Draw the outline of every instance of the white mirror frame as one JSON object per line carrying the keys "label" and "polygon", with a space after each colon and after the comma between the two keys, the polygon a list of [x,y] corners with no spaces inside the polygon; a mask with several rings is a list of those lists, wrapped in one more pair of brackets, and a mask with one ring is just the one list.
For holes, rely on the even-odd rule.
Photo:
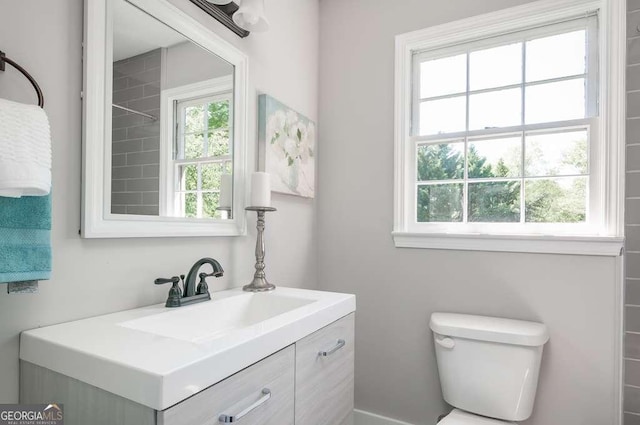
{"label": "white mirror frame", "polygon": [[143,10],[182,34],[190,40],[225,60],[234,66],[234,127],[233,218],[229,220],[215,220],[112,214],[110,206],[111,190],[111,143],[105,143],[111,140],[112,66],[112,10],[113,0],[85,0],[84,34],[83,129],[83,160],[82,177],[83,181],[82,224],[81,234],[83,238],[170,237],[190,236],[238,236],[246,234],[246,216],[244,212],[247,165],[246,152],[248,129],[248,56],[166,0],[126,0],[131,4]]}

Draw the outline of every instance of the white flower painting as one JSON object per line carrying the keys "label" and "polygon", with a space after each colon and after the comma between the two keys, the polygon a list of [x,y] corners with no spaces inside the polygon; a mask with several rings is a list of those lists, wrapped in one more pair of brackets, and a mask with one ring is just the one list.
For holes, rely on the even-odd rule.
{"label": "white flower painting", "polygon": [[272,191],[312,198],[314,197],[315,179],[315,154],[316,130],[315,123],[270,96],[264,94],[259,96],[259,138],[260,154],[264,170],[271,175]]}

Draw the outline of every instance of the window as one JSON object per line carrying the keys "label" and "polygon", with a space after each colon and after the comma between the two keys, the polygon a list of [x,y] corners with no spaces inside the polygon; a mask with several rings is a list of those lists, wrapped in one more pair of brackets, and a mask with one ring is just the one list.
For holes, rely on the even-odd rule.
{"label": "window", "polygon": [[607,174],[619,172],[619,129],[607,132],[602,130],[611,126],[602,119],[616,120],[609,107],[617,98],[600,99],[601,92],[612,93],[610,68],[601,59],[606,52],[599,51],[604,24],[599,21],[599,2],[569,6],[547,2],[535,3],[397,37],[396,74],[396,199],[394,236],[397,246],[432,247],[423,238],[438,235],[438,247],[447,247],[446,236],[457,237],[452,247],[465,249],[460,236],[475,238],[473,249],[481,249],[481,239],[529,236],[533,238],[618,236],[619,211],[608,203],[620,189],[607,180]]}
{"label": "window", "polygon": [[230,93],[206,96],[193,99],[174,101],[177,126],[172,167],[175,178],[175,188],[173,196],[173,207],[174,215],[190,218],[219,218],[226,213],[218,210],[222,175],[232,173],[232,156],[230,140],[230,115],[232,98]]}
{"label": "window", "polygon": [[597,20],[595,16],[437,51],[419,52],[414,55],[414,114],[412,139],[416,146],[416,219],[418,223],[454,222],[463,223],[589,223],[589,198],[598,192],[589,188],[589,142],[593,140],[590,129],[597,112],[597,62],[591,59],[597,52]]}
{"label": "window", "polygon": [[[225,76],[162,90],[161,103],[163,110],[162,117],[174,117],[163,121],[161,125],[160,178],[161,183],[160,204],[162,216],[185,218],[208,218],[216,220],[224,220],[233,219],[228,204],[233,203],[235,187],[232,182],[235,170],[234,155],[238,155],[238,150],[234,148],[234,113],[233,76]],[[223,201],[226,205],[221,205],[221,191],[225,193]]]}

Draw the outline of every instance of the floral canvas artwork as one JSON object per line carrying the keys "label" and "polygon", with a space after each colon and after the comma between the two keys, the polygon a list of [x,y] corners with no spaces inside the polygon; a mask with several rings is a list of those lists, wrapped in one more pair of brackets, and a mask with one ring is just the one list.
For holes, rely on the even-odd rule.
{"label": "floral canvas artwork", "polygon": [[315,123],[306,117],[298,113],[272,97],[264,94],[259,96],[259,144],[262,169],[271,175],[271,183],[272,191],[305,197],[313,198],[315,189],[315,166],[316,130]]}

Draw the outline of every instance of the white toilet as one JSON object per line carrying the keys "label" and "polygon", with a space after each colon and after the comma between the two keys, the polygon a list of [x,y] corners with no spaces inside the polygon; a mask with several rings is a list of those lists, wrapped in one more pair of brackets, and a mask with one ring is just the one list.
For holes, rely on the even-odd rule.
{"label": "white toilet", "polygon": [[504,425],[513,421],[523,421],[530,417],[534,405],[543,346],[550,339],[545,324],[508,319],[449,313],[432,313],[430,327],[433,332],[439,373],[443,395],[446,402],[453,406],[454,410],[441,420],[437,425]]}

